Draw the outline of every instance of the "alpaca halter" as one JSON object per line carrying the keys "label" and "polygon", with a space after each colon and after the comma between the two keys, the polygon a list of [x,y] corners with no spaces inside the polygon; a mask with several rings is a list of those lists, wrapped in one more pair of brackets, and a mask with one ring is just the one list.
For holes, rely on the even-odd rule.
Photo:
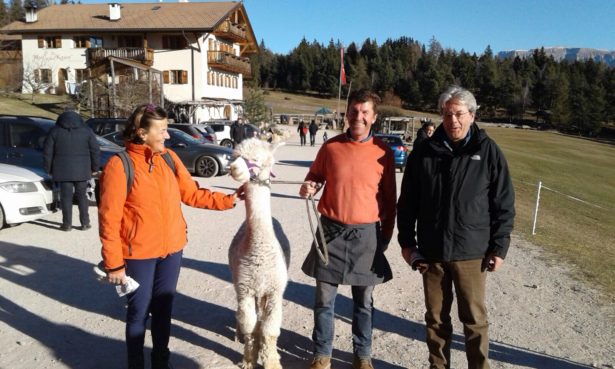
{"label": "alpaca halter", "polygon": [[258,185],[265,186],[271,188],[271,179],[276,177],[274,173],[270,170],[269,177],[265,179],[261,179],[257,176],[261,173],[261,166],[252,161],[242,158],[246,164],[248,168],[250,175],[250,182]]}
{"label": "alpaca halter", "polygon": [[[328,245],[324,236],[324,233],[322,225],[313,196],[309,196],[306,200],[306,206],[308,218],[314,242],[313,245],[315,248],[318,255],[323,262],[325,266],[329,264]],[[250,182],[258,185],[265,186],[271,189],[271,184],[303,184],[303,181],[292,181],[274,180],[270,179],[276,177],[272,171],[270,171],[270,176],[265,180],[258,178],[261,168],[259,165],[254,162],[241,157],[247,165],[250,175]],[[316,229],[315,229],[310,210],[312,210],[316,220]],[[319,248],[318,235],[320,236],[320,246]],[[310,208],[310,201],[312,207]]]}

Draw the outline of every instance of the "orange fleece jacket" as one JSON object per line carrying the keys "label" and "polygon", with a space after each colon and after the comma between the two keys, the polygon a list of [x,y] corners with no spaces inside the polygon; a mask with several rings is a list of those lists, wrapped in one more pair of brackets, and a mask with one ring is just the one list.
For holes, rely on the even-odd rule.
{"label": "orange fleece jacket", "polygon": [[146,145],[127,143],[127,151],[134,164],[134,182],[131,190],[127,197],[127,181],[122,162],[117,156],[111,158],[105,167],[100,181],[101,191],[101,200],[99,206],[99,232],[102,245],[102,255],[106,269],[115,269],[124,265],[124,259],[146,259],[162,257],[182,250],[187,242],[187,227],[181,208],[182,202],[190,206],[218,210],[231,209],[234,205],[233,196],[200,188],[175,153],[169,149],[177,170],[177,177],[158,152],[154,154]]}
{"label": "orange fleece jacket", "polygon": [[395,222],[396,208],[396,186],[394,160],[393,152],[383,141],[377,138],[372,138],[364,142],[350,140],[344,133],[329,140],[322,146],[305,179],[325,184],[321,198],[318,205],[318,209],[322,215],[345,224],[365,224],[380,221],[382,226],[382,235],[385,240],[390,240],[392,236]]}

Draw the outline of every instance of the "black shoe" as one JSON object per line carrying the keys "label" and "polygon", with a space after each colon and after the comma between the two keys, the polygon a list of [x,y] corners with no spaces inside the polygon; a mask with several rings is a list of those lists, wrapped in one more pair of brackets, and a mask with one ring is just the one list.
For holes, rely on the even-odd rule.
{"label": "black shoe", "polygon": [[157,351],[152,351],[151,356],[152,369],[173,369],[173,366],[169,363],[170,356],[170,352],[168,349],[164,349],[164,350],[156,352]]}
{"label": "black shoe", "polygon": [[81,225],[81,230],[84,231],[88,230],[92,228],[91,224],[87,223],[89,224],[86,224],[82,226]]}
{"label": "black shoe", "polygon": [[72,226],[70,225],[62,225],[60,228],[60,230],[67,232],[72,230]]}

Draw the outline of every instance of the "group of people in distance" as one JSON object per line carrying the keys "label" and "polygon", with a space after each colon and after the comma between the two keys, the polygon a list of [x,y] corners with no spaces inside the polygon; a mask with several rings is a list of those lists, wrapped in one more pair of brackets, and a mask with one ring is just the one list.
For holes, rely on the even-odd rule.
{"label": "group of people in distance", "polygon": [[[310,137],[310,146],[315,146],[316,140],[316,135],[319,128],[315,121],[316,120],[311,120],[310,124],[307,126],[303,120],[299,124],[297,130],[299,134],[300,140],[300,145],[305,147],[306,143],[306,139],[308,132]],[[323,136],[323,142],[327,141],[326,130]]]}
{"label": "group of people in distance", "polygon": [[[423,127],[425,137],[417,137],[404,174],[399,199],[397,195],[393,153],[384,142],[372,135],[372,125],[377,121],[380,98],[370,90],[357,90],[350,95],[346,115],[349,129],[322,144],[299,190],[300,197],[309,198],[322,191],[318,205],[329,258],[328,264],[319,257],[316,249],[326,247],[315,240],[301,269],[315,280],[313,343],[313,357],[308,369],[331,369],[335,322],[334,307],[339,285],[350,285],[353,302],[352,325],[353,369],[372,369],[372,339],[375,286],[391,280],[393,273],[385,255],[397,223],[400,254],[410,267],[422,275],[425,304],[425,321],[429,368],[451,368],[450,354],[452,337],[451,306],[456,295],[459,318],[463,325],[468,368],[488,368],[488,322],[485,295],[487,273],[500,270],[509,247],[515,213],[513,189],[507,163],[499,147],[475,122],[478,106],[472,92],[453,85],[442,93],[438,101],[442,122],[437,128],[432,123]],[[124,284],[128,275],[141,285],[127,297],[126,338],[128,369],[145,369],[144,342],[147,322],[151,315],[152,352],[150,366],[154,369],[171,369],[169,345],[173,301],[176,291],[187,228],[181,209],[182,203],[195,207],[217,210],[232,209],[243,195],[241,186],[235,193],[220,193],[199,187],[173,151],[164,147],[167,138],[167,113],[160,107],[148,104],[137,107],[128,121],[124,134],[127,152],[134,166],[134,183],[127,187],[124,165],[118,156],[109,159],[100,178],[99,230],[104,268],[111,283]],[[308,131],[314,147],[317,127],[313,120],[308,128],[302,121],[298,127],[302,146]],[[58,124],[70,122],[76,117],[61,115]],[[165,162],[163,155],[170,155],[175,169]],[[95,170],[97,163],[90,162],[87,171]],[[89,225],[89,219],[82,218],[82,226]]]}

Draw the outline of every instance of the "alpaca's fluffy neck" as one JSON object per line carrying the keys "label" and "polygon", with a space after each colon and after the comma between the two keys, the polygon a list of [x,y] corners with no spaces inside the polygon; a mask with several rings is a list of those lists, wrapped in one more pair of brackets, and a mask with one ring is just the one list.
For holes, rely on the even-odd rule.
{"label": "alpaca's fluffy neck", "polygon": [[245,199],[247,224],[248,228],[256,230],[265,230],[272,229],[271,204],[271,191],[269,187],[262,185],[249,183],[245,185]]}

